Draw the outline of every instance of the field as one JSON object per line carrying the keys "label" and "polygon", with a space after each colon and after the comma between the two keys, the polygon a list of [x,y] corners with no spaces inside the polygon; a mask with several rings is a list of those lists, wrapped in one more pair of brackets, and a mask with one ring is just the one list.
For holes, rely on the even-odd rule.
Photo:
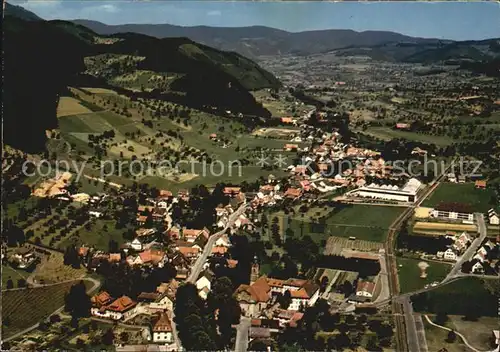
{"label": "field", "polygon": [[333,236],[328,238],[326,246],[324,252],[325,255],[342,255],[345,249],[349,249],[368,252],[378,252],[379,249],[383,248],[383,244],[376,242],[367,241],[361,240],[350,240],[344,237],[335,237]]}
{"label": "field", "polygon": [[482,190],[480,189],[476,189],[474,183],[457,184],[453,183],[441,183],[432,195],[422,205],[426,207],[432,207],[436,206],[441,202],[452,202],[465,203],[469,205],[477,212],[486,212],[493,206],[490,204],[493,194],[492,190],[486,189]]}
{"label": "field", "polygon": [[417,141],[430,144],[434,144],[438,146],[447,146],[452,144],[454,140],[446,136],[437,136],[424,134],[420,134],[415,132],[404,131],[398,130],[394,130],[388,127],[370,127],[368,130],[361,132],[383,140],[390,140],[394,138],[403,138],[408,140]]}
{"label": "field", "polygon": [[57,117],[60,117],[72,115],[88,113],[92,111],[80,103],[80,101],[74,98],[70,97],[61,97],[58,104],[57,111]]}
{"label": "field", "polygon": [[498,313],[498,287],[494,289],[487,287],[495,285],[494,280],[488,280],[484,281],[477,278],[468,277],[454,281],[430,291],[419,294],[412,297],[413,306],[416,312],[426,312],[431,313],[444,312],[449,315],[458,315],[473,314],[479,316],[497,317]]}
{"label": "field", "polygon": [[392,207],[361,205],[351,205],[340,209],[332,211],[325,220],[323,224],[313,220],[305,214],[298,215],[292,218],[281,212],[271,215],[271,217],[280,216],[283,218],[283,225],[281,228],[284,234],[287,228],[291,228],[295,235],[303,235],[310,234],[312,238],[318,241],[325,240],[330,236],[343,237],[355,237],[360,240],[378,242],[384,241],[390,226],[396,218],[400,215],[404,208],[396,207]]}
{"label": "field", "polygon": [[470,344],[476,348],[482,350],[491,350],[490,339],[493,330],[498,330],[499,326],[499,319],[496,317],[480,317],[477,322],[474,322],[463,320],[461,316],[449,316],[450,320],[446,324],[447,327],[451,328],[465,336],[465,337]]}
{"label": "field", "polygon": [[72,243],[79,245],[84,244],[88,246],[93,246],[97,249],[107,251],[109,242],[111,239],[115,241],[120,245],[124,243],[123,234],[127,229],[115,229],[115,221],[111,220],[95,219],[91,224],[88,230],[84,227],[79,230],[78,237],[75,242],[74,240],[69,238],[64,242],[59,245],[59,248],[63,249]]}
{"label": "field", "polygon": [[[430,351],[440,351],[443,347],[449,352],[469,352],[470,350],[463,343],[459,336],[454,343],[448,343],[445,341],[448,335],[448,331],[443,330],[428,323],[424,316],[422,319],[424,324],[425,329],[425,333],[428,349]],[[429,317],[431,320],[433,318]]]}
{"label": "field", "polygon": [[413,227],[412,232],[416,234],[423,234],[427,235],[436,236],[450,234],[458,234],[464,231],[471,232],[476,232],[476,228],[474,225],[470,225],[457,223],[451,223],[429,222],[421,222],[417,221]]}
{"label": "field", "polygon": [[428,261],[429,266],[426,270],[427,276],[425,279],[420,277],[421,272],[417,264],[422,260],[397,257],[400,292],[405,293],[415,291],[424,288],[425,285],[437,281],[439,282],[443,280],[451,269],[451,265],[443,263],[431,262]]}
{"label": "field", "polygon": [[39,288],[35,288],[3,292],[2,299],[3,327],[3,337],[9,337],[35,324],[45,318],[64,305],[64,296],[77,281],[75,281]]}
{"label": "field", "polygon": [[50,257],[45,256],[37,267],[34,272],[34,280],[39,283],[42,279],[45,284],[46,284],[81,278],[85,275],[85,271],[83,268],[75,269],[70,266],[64,265],[63,254],[52,250]]}
{"label": "field", "polygon": [[3,265],[2,266],[2,270],[1,274],[2,278],[2,289],[6,289],[6,284],[9,279],[12,279],[15,288],[16,286],[17,288],[17,280],[21,279],[25,279],[28,277],[29,273],[19,270],[14,269],[10,266],[7,264]]}

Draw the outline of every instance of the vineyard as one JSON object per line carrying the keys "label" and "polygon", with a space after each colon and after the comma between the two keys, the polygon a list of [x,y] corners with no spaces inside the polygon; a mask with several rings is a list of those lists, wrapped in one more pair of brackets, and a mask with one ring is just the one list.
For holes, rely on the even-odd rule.
{"label": "vineyard", "polygon": [[5,318],[3,320],[3,337],[9,337],[35,324],[45,318],[64,305],[64,297],[72,285],[78,281],[76,281],[45,287],[11,291],[6,291],[2,293],[2,314]]}

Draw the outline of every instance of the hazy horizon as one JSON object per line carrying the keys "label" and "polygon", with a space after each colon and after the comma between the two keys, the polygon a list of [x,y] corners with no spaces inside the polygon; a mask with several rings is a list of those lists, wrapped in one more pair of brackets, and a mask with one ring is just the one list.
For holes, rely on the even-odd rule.
{"label": "hazy horizon", "polygon": [[457,40],[480,40],[500,37],[500,26],[498,22],[500,15],[500,4],[491,2],[320,2],[254,2],[238,1],[234,2],[214,1],[108,1],[27,0],[29,1],[8,1],[12,4],[19,5],[45,19],[50,20],[54,19],[69,20],[81,19],[97,21],[110,25],[131,24],[168,24],[187,27],[197,26],[230,27],[264,26],[292,32],[299,32],[315,30],[340,29],[359,31],[389,31],[415,37],[433,38]]}

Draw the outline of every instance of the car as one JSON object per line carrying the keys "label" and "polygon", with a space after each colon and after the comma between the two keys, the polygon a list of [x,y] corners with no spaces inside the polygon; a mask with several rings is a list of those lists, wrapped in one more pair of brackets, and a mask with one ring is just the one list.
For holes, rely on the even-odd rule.
{"label": "car", "polygon": [[436,282],[434,282],[429,285],[432,287],[434,287],[438,285],[438,283]]}
{"label": "car", "polygon": [[429,284],[426,284],[424,287],[424,289],[428,289],[429,288]]}

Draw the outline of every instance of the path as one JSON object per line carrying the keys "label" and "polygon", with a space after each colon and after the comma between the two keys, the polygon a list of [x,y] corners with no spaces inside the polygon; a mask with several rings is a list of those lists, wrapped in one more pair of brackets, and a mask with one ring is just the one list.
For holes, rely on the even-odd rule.
{"label": "path", "polygon": [[251,319],[247,317],[242,316],[241,315],[240,322],[236,327],[237,332],[235,344],[235,352],[246,352],[248,347],[248,342],[249,331],[251,323]]}
{"label": "path", "polygon": [[447,331],[455,331],[456,335],[460,337],[463,341],[466,346],[475,352],[484,352],[475,348],[471,345],[469,343],[464,336],[460,333],[450,328],[439,325],[431,321],[427,315],[424,315],[424,316],[428,323],[434,326]]}
{"label": "path", "polygon": [[[37,322],[37,323],[31,326],[26,329],[11,336],[2,340],[2,342],[7,342],[25,334],[35,329],[39,326],[40,322]],[[101,284],[101,282],[96,279],[90,277],[86,277],[81,279],[82,280],[86,281],[90,281],[94,284],[93,285],[90,289],[87,290],[87,293],[91,293],[95,291]],[[64,307],[64,304],[63,306],[59,308],[52,313],[47,316],[50,316],[56,314],[58,314],[63,311]],[[71,280],[74,281],[78,281],[78,279],[76,280]],[[61,284],[63,283],[59,283],[57,284]]]}

